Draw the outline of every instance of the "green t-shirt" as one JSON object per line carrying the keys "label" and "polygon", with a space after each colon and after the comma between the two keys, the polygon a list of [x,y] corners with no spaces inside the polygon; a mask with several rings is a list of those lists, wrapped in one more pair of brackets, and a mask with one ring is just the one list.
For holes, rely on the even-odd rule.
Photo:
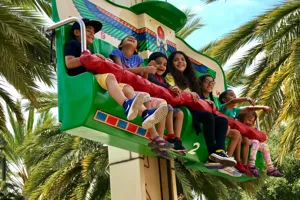
{"label": "green t-shirt", "polygon": [[242,108],[237,108],[235,107],[231,109],[228,108],[224,109],[225,105],[226,104],[221,104],[220,108],[220,112],[224,113],[223,114],[232,118],[236,118],[240,115],[241,109]]}

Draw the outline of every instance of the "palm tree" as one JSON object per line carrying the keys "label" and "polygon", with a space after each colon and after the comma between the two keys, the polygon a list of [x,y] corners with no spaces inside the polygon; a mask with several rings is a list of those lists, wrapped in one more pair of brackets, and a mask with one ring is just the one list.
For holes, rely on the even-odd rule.
{"label": "palm tree", "polygon": [[[58,125],[51,128],[40,129],[38,133],[33,137],[26,139],[25,144],[22,149],[22,154],[24,157],[26,165],[30,168],[30,175],[26,184],[24,192],[29,199],[68,199],[72,198],[77,199],[83,199],[87,197],[90,199],[104,199],[109,193],[109,176],[105,169],[108,167],[108,152],[107,147],[97,142],[93,142],[88,140],[75,137],[60,132]],[[49,113],[48,113],[45,117],[49,119]]]}
{"label": "palm tree", "polygon": [[[24,185],[28,178],[28,170],[25,164],[22,156],[18,153],[18,149],[22,146],[25,138],[31,135],[33,130],[39,127],[33,127],[34,113],[33,109],[30,109],[28,113],[28,117],[26,121],[19,121],[15,116],[11,109],[7,105],[7,112],[10,126],[7,126],[6,130],[1,132],[1,140],[6,141],[2,154],[6,161],[4,163],[7,167],[7,180],[2,180],[1,191],[4,191],[5,196],[8,198],[9,194],[17,194],[14,198],[21,197],[21,195]],[[16,104],[16,108],[18,111],[18,113],[21,113],[21,108],[19,100]],[[21,117],[24,118],[24,116]]]}
{"label": "palm tree", "polygon": [[204,25],[201,18],[196,16],[197,15],[193,10],[192,8],[188,8],[183,10],[187,17],[187,22],[183,28],[178,32],[177,31],[176,36],[181,37],[183,40],[195,31],[199,29],[204,26]]}
{"label": "palm tree", "polygon": [[[5,87],[6,81],[12,85],[17,91],[33,102],[35,102],[35,93],[37,92],[38,86],[36,81],[42,82],[51,87],[54,76],[53,69],[49,63],[49,43],[42,33],[42,28],[45,24],[45,14],[51,15],[50,1],[42,0],[0,0],[0,47],[1,65],[0,74],[2,77],[0,88],[0,96],[6,103],[12,111],[16,113],[18,119],[22,120],[21,115],[18,111],[16,105],[11,96]],[[3,105],[0,103],[0,130],[5,130],[5,121]]]}
{"label": "palm tree", "polygon": [[[100,143],[76,137],[60,132],[59,125],[55,122],[56,120],[49,112],[50,108],[57,107],[57,95],[54,93],[45,93],[38,96],[37,100],[40,106],[40,111],[44,111],[37,123],[47,122],[47,126],[42,126],[33,134],[29,137],[26,137],[23,147],[20,150],[24,158],[26,165],[30,170],[30,175],[25,185],[24,194],[30,199],[68,199],[72,198],[77,199],[83,199],[87,197],[90,199],[109,199],[110,192],[109,175],[107,171],[108,161],[108,151],[107,147]],[[32,104],[28,104],[26,109],[31,109]]]}
{"label": "palm tree", "polygon": [[[298,109],[300,101],[299,91],[300,71],[299,73],[300,61],[300,32],[299,25],[300,19],[299,15],[300,9],[300,2],[296,0],[288,0],[259,16],[230,33],[225,38],[215,41],[203,48],[204,51],[217,59],[223,64],[239,49],[250,43],[254,44],[227,72],[227,79],[232,86],[243,86],[241,96],[249,96],[257,100],[262,104],[271,106],[274,110],[272,114],[261,114],[261,123],[264,130],[269,131],[273,128],[275,123],[278,126],[283,122],[287,123],[287,127],[281,138],[281,148],[279,161],[282,161],[284,155],[293,150],[295,155],[299,155],[300,151],[300,141],[298,135],[300,128],[300,110]],[[250,73],[245,72],[250,69]]]}

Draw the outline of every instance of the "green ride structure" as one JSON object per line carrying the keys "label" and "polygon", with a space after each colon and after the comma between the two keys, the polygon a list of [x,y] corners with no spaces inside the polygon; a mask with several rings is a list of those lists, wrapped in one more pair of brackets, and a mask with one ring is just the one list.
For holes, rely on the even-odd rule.
{"label": "green ride structure", "polygon": [[[56,43],[57,75],[58,84],[59,120],[62,124],[61,130],[72,135],[82,137],[150,157],[156,156],[147,145],[149,140],[149,133],[141,127],[141,117],[131,121],[127,121],[122,108],[109,96],[108,92],[100,87],[92,73],[88,72],[75,76],[68,76],[64,59],[64,46],[71,38],[71,27],[70,22],[78,21],[81,26],[81,33],[85,38],[85,30],[84,23],[79,19],[83,17],[101,21],[103,25],[101,32],[95,35],[95,40],[90,47],[94,52],[108,57],[109,53],[114,49],[125,36],[132,35],[136,37],[140,44],[140,54],[146,61],[151,52],[160,51],[169,54],[176,50],[183,51],[189,56],[195,67],[198,75],[208,73],[215,77],[217,83],[213,92],[215,97],[226,89],[226,79],[221,66],[213,59],[195,50],[175,35],[187,22],[187,18],[183,12],[165,1],[145,1],[133,5],[130,0],[109,1],[101,0],[66,0],[62,1],[52,0],[53,20],[56,24],[47,29],[51,30],[55,29]],[[183,157],[171,152],[174,157],[179,157],[185,161],[185,166],[200,171],[240,182],[255,179],[244,175],[237,178],[219,172],[215,169],[207,169],[204,165],[208,156],[203,133],[196,134],[192,124],[192,117],[188,109],[184,106],[179,107],[184,113],[184,124],[181,137],[183,144],[187,149],[187,155]],[[259,152],[256,167],[263,168],[262,156]],[[219,105],[218,99],[215,98],[215,104]],[[86,43],[82,42],[83,50]]]}

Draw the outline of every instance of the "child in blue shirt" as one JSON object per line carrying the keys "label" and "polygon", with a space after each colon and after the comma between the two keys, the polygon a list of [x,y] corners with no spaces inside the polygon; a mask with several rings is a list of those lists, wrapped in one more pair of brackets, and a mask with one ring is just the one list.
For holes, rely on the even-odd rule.
{"label": "child in blue shirt", "polygon": [[144,77],[146,79],[149,73],[155,74],[157,69],[153,66],[142,67],[142,63],[145,61],[138,55],[138,43],[137,39],[133,36],[127,36],[120,42],[119,46],[110,53],[110,57],[115,63],[124,68],[136,74],[138,74]]}
{"label": "child in blue shirt", "polygon": [[[138,54],[138,42],[136,38],[132,36],[126,36],[120,43],[117,49],[115,49],[110,53],[110,57],[113,61],[113,62],[117,64],[121,67],[125,69],[141,76],[148,79],[148,73],[155,74],[157,70],[155,66],[149,65],[145,67],[142,67],[143,60]],[[144,95],[144,104],[147,109],[159,108],[162,106],[168,106],[165,100],[158,98],[150,97],[150,95],[146,93],[142,92],[136,92]],[[169,158],[171,157],[168,152],[157,148],[152,148],[152,151],[156,153],[165,154],[164,157]],[[165,122],[163,121],[158,123],[158,127],[160,130],[164,130]],[[153,147],[153,144],[155,144],[157,139],[155,137],[149,144],[150,147]],[[151,128],[149,131],[153,131]]]}
{"label": "child in blue shirt", "polygon": [[[114,100],[120,105],[124,108],[126,116],[128,120],[133,120],[138,114],[142,115],[143,121],[142,126],[147,129],[149,128],[149,131],[152,139],[155,140],[155,145],[161,148],[173,148],[174,145],[170,144],[160,137],[155,130],[154,125],[155,124],[165,119],[167,112],[167,106],[162,106],[156,109],[146,109],[143,104],[144,98],[143,94],[136,94],[132,87],[126,84],[118,83],[114,75],[112,74],[98,74],[95,75],[98,82],[102,88],[107,90]],[[65,47],[65,61],[67,69],[70,75],[75,76],[82,73],[86,71],[85,69],[79,61],[79,57],[81,54],[81,42],[80,27],[78,23],[74,23],[72,27],[72,33],[73,39],[68,42]],[[101,30],[102,26],[101,22],[90,20],[85,18],[82,19],[86,26],[86,39],[87,45],[91,45],[93,42],[95,33]],[[104,59],[106,58],[102,55],[98,54],[96,55]]]}

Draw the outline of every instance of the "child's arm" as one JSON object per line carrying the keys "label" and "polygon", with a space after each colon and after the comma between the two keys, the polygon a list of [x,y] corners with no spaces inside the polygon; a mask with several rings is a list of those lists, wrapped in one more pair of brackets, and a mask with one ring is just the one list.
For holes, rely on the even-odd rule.
{"label": "child's arm", "polygon": [[69,69],[77,68],[78,67],[83,65],[79,62],[79,58],[75,58],[74,56],[65,56],[65,59],[66,67]]}
{"label": "child's arm", "polygon": [[231,108],[232,108],[236,105],[235,104],[244,102],[248,101],[250,104],[255,105],[255,103],[251,98],[247,97],[239,97],[241,98],[236,98],[225,103],[224,105],[224,109]]}
{"label": "child's arm", "polygon": [[122,67],[123,67],[122,64],[122,63],[120,58],[116,56],[110,55],[110,57],[113,61],[113,62]]}
{"label": "child's arm", "polygon": [[272,108],[268,106],[250,106],[242,108],[241,109],[240,113],[246,113],[259,110],[263,110],[265,112],[271,112],[272,110]]}
{"label": "child's arm", "polygon": [[[142,65],[137,66],[139,67],[133,68],[127,68],[125,69],[133,73],[138,74],[142,76],[143,76],[144,73],[150,73],[155,74],[157,69],[155,68],[157,67],[152,66],[142,67]],[[110,56],[114,63],[118,64],[119,66],[123,67],[122,64],[121,59],[119,57],[111,55],[112,56]]]}
{"label": "child's arm", "polygon": [[156,83],[154,84],[159,85],[163,87],[168,89],[170,86],[169,84],[165,83],[163,83],[157,80],[153,74],[149,74],[148,76],[148,80],[151,82]]}

